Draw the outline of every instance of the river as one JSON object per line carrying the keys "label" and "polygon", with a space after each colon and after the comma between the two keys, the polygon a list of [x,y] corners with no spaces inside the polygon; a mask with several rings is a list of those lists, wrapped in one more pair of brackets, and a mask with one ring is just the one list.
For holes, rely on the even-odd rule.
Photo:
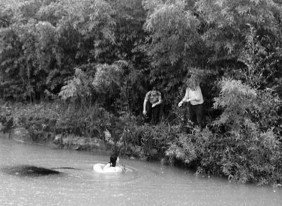
{"label": "river", "polygon": [[[44,146],[20,143],[6,138],[0,138],[0,206],[10,205],[31,206],[37,205],[46,206],[58,205],[63,206],[113,205],[118,206],[127,205],[131,206],[135,205],[140,206],[146,205],[151,206],[179,205],[200,206],[221,206],[252,205],[256,206],[260,205],[275,206],[282,206],[282,190],[269,187],[258,187],[254,185],[246,185],[230,183],[226,180],[218,178],[206,178],[197,176],[185,170],[157,164],[134,160],[121,159],[121,162],[127,167],[127,172],[120,174],[98,174],[92,171],[93,164],[107,162],[109,157],[101,154],[54,149]],[[12,168],[20,165],[27,165],[48,168],[62,168],[57,170],[62,173],[58,175],[32,176],[24,176],[7,174],[3,168]]]}

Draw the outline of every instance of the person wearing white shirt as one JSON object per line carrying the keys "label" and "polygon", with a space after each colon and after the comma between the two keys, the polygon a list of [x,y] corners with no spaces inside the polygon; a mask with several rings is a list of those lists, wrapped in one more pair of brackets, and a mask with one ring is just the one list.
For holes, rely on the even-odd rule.
{"label": "person wearing white shirt", "polygon": [[190,120],[195,124],[201,127],[202,127],[203,111],[203,105],[204,101],[200,86],[199,87],[199,82],[194,78],[190,78],[188,82],[188,86],[187,86],[184,98],[179,102],[178,106],[180,107],[182,106],[184,102],[188,102],[189,106],[189,108]]}

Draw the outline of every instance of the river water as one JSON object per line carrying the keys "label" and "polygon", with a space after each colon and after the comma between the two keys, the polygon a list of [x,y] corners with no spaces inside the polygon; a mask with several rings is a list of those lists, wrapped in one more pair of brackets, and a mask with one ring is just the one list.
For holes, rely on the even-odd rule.
{"label": "river water", "polygon": [[[63,206],[113,205],[118,206],[122,205],[153,206],[195,205],[221,206],[252,205],[256,206],[261,205],[274,206],[282,206],[282,190],[269,187],[259,187],[252,185],[246,185],[230,183],[228,181],[216,178],[205,178],[196,176],[184,170],[141,161],[121,159],[121,162],[126,165],[127,171],[122,174],[98,174],[92,171],[93,164],[98,163],[103,163],[108,161],[108,157],[104,155],[54,149],[43,146],[19,143],[5,138],[0,138],[0,205],[4,206],[8,205],[33,206],[33,205],[48,206],[56,205]],[[34,176],[36,177],[12,175],[3,172],[3,168],[11,167],[21,165],[29,165],[39,167],[49,168],[70,167],[75,169],[63,168],[55,170],[63,172],[59,175]]]}

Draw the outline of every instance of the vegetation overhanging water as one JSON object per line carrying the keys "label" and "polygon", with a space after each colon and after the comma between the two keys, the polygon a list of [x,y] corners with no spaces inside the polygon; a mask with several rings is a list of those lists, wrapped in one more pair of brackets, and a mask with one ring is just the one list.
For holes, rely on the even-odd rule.
{"label": "vegetation overhanging water", "polygon": [[[0,119],[3,132],[13,135],[19,133],[21,137],[37,142],[51,141],[59,147],[69,147],[79,150],[106,149],[118,148],[121,155],[151,160],[160,160],[165,164],[181,164],[194,169],[196,173],[223,176],[232,181],[245,183],[250,182],[280,186],[282,181],[282,167],[281,90],[282,86],[281,61],[282,37],[281,32],[282,6],[279,0],[239,1],[177,0],[173,1],[119,0],[79,0],[16,0],[12,1],[0,0],[0,89],[1,109]],[[187,106],[177,107],[177,103],[184,95],[187,79],[192,76],[200,80],[205,102],[205,125],[203,129],[199,129],[186,120]],[[163,96],[163,120],[157,125],[145,124],[141,113],[144,96],[151,86],[156,86]]]}

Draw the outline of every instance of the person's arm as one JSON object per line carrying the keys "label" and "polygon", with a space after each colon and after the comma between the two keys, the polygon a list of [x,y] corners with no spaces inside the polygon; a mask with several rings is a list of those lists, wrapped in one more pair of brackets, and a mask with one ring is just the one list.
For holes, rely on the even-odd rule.
{"label": "person's arm", "polygon": [[107,163],[103,168],[103,170],[107,169],[111,167],[110,163]]}
{"label": "person's arm", "polygon": [[149,96],[150,92],[147,92],[143,103],[143,114],[146,115],[147,111],[146,110],[146,106]]}
{"label": "person's arm", "polygon": [[151,106],[154,107],[162,103],[162,99],[161,94],[162,93],[158,92],[158,97],[159,95],[158,102],[155,103]]}
{"label": "person's arm", "polygon": [[190,101],[189,96],[189,90],[187,87],[186,90],[184,98],[179,102],[178,106],[181,107],[184,102],[189,102]]}

